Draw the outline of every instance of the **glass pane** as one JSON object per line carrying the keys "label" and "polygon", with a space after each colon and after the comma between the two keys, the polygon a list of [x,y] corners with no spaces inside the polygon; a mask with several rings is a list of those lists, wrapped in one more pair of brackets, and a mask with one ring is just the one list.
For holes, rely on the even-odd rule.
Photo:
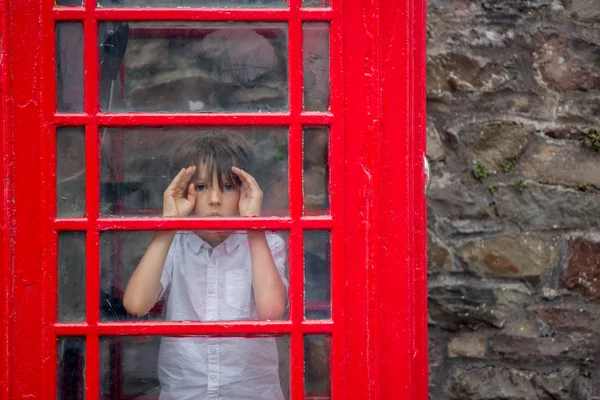
{"label": "glass pane", "polygon": [[[240,231],[183,231],[179,233],[138,231],[106,231],[101,234],[101,321],[141,319],[176,321],[271,320],[282,319],[287,308],[288,268],[288,232]],[[261,250],[261,246],[268,246],[272,258],[254,269],[251,260],[251,249]],[[141,264],[142,257],[152,245],[152,255]],[[261,278],[259,285],[253,285],[253,273]]]}
{"label": "glass pane", "polygon": [[329,7],[330,5],[330,1],[328,0],[303,0],[303,7]]}
{"label": "glass pane", "polygon": [[[242,167],[255,178],[264,195],[262,205],[261,216],[284,216],[289,214],[288,197],[288,141],[287,129],[279,127],[225,128],[202,128],[177,127],[173,128],[109,128],[101,130],[102,153],[101,158],[101,216],[132,216],[159,217],[163,215],[163,193],[183,167],[197,166],[191,179],[195,184],[207,174],[206,167],[200,165],[199,159],[216,160],[208,163],[224,174],[232,174],[231,167],[234,163]],[[202,208],[208,204],[201,203],[201,197],[206,202],[208,198],[196,196],[197,208],[188,216],[203,217]],[[223,214],[229,211],[214,207],[210,210]],[[237,210],[231,210],[235,215]]]}
{"label": "glass pane", "polygon": [[85,304],[86,298],[85,291],[86,251],[85,247],[86,237],[86,232],[59,232],[58,279],[58,318],[59,322],[80,322],[85,321],[85,313],[86,309]]}
{"label": "glass pane", "polygon": [[57,108],[59,112],[83,112],[84,83],[83,54],[83,24],[79,22],[61,22],[56,24],[56,68]]}
{"label": "glass pane", "polygon": [[61,218],[68,218],[83,217],[85,214],[85,132],[83,127],[64,127],[57,129],[56,136],[56,143],[57,153],[56,157],[57,165],[56,175],[57,195],[57,216]]}
{"label": "glass pane", "polygon": [[329,197],[329,172],[328,159],[329,137],[329,128],[325,127],[305,127],[304,131],[303,148],[304,146],[303,174],[304,212],[311,215],[324,215],[329,213],[330,200]]}
{"label": "glass pane", "polygon": [[57,0],[56,3],[56,5],[61,6],[82,6],[82,0]]}
{"label": "glass pane", "polygon": [[98,0],[98,5],[105,7],[143,7],[166,8],[268,8],[282,8],[287,6],[286,0]]}
{"label": "glass pane", "polygon": [[316,398],[320,400],[329,399],[331,395],[330,384],[330,367],[331,337],[328,335],[305,335],[304,339],[305,353],[305,394],[307,398]]}
{"label": "glass pane", "polygon": [[329,75],[330,62],[329,57],[329,23],[308,22],[303,24],[303,57],[304,79],[304,109],[311,111],[324,111],[329,109],[330,84]]}
{"label": "glass pane", "polygon": [[331,319],[331,264],[330,255],[331,244],[329,231],[304,231],[304,255],[305,277],[305,319]]}
{"label": "glass pane", "polygon": [[99,39],[101,46],[101,81],[100,85],[101,107],[103,111],[121,112],[130,111],[155,112],[240,112],[257,111],[268,112],[286,110],[288,106],[287,53],[287,26],[282,23],[226,23],[141,22],[118,25],[110,22],[100,24]]}
{"label": "glass pane", "polygon": [[221,398],[226,399],[265,399],[282,400],[289,397],[289,337],[171,337],[137,336],[135,337],[105,337],[100,339],[100,370],[101,398],[106,399],[141,398],[160,398],[165,400]]}
{"label": "glass pane", "polygon": [[59,400],[83,400],[85,396],[85,338],[81,337],[63,337],[57,339],[57,359],[58,363],[57,374],[57,394],[56,398]]}

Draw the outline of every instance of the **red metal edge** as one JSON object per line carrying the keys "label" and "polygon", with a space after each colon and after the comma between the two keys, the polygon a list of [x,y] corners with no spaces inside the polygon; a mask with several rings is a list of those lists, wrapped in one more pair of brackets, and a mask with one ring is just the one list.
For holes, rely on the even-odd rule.
{"label": "red metal edge", "polygon": [[79,323],[54,323],[54,331],[57,335],[66,336],[98,335],[103,336],[158,335],[205,335],[228,336],[250,336],[274,334],[292,334],[296,333],[300,335],[307,334],[331,334],[334,327],[334,322],[330,320],[314,320],[295,323],[290,320],[270,321],[254,320],[245,321],[227,321],[213,322],[189,321],[165,321],[115,322],[102,322],[97,324]]}
{"label": "red metal edge", "polygon": [[425,241],[424,236],[426,229],[423,160],[425,149],[424,119],[425,105],[424,87],[425,81],[424,44],[424,4],[420,1],[388,2],[382,0],[380,14],[380,53],[381,76],[380,85],[381,94],[381,151],[380,176],[377,181],[380,203],[380,252],[381,350],[379,361],[381,398],[427,399],[427,367],[426,286]]}
{"label": "red metal edge", "polygon": [[[238,21],[243,22],[251,21],[272,22],[286,22],[292,14],[306,21],[329,21],[332,16],[332,10],[328,8],[298,9],[294,10],[268,8],[258,9],[227,9],[205,8],[164,8],[160,9],[140,8],[97,8],[92,15],[100,21],[187,21],[220,22]],[[82,20],[88,14],[88,10],[80,7],[56,7],[54,11],[55,20]]]}
{"label": "red metal edge", "polygon": [[14,217],[11,224],[14,236],[13,267],[11,282],[15,301],[11,311],[11,337],[12,341],[10,390],[11,398],[42,398],[42,374],[40,358],[42,354],[42,333],[43,329],[41,304],[43,279],[43,235],[45,226],[44,199],[39,192],[42,187],[41,176],[43,153],[40,133],[44,125],[40,105],[42,101],[41,92],[40,66],[42,53],[41,26],[41,3],[36,0],[22,0],[11,5],[7,10],[10,34],[11,76],[11,111],[13,144],[16,151],[14,155],[14,181],[11,201],[14,208]]}
{"label": "red metal edge", "polygon": [[42,398],[56,398],[56,382],[58,361],[56,337],[52,333],[52,324],[56,321],[58,305],[58,238],[52,227],[56,211],[56,128],[50,122],[57,105],[56,76],[56,40],[55,25],[51,18],[52,3],[44,0],[41,4],[41,28],[40,37],[42,44],[41,48],[40,77],[41,100],[39,107],[42,113],[43,122],[39,128],[39,134],[42,158],[40,164],[40,180],[39,187],[45,189],[39,194],[42,205],[40,224],[43,230],[41,234],[42,240],[42,252],[40,265],[42,270],[41,295],[41,302],[39,306],[42,314],[41,347],[41,360],[42,378],[40,382]]}
{"label": "red metal edge", "polygon": [[329,152],[328,156],[330,209],[331,217],[334,222],[331,233],[331,317],[334,322],[334,330],[331,336],[330,371],[331,388],[330,395],[332,399],[340,399],[346,396],[344,368],[346,364],[345,355],[345,325],[344,321],[345,287],[345,267],[346,263],[344,251],[345,225],[344,198],[345,179],[344,168],[345,153],[344,138],[344,98],[343,77],[344,70],[343,55],[343,25],[342,0],[332,0],[331,4],[333,15],[330,25],[329,49],[330,61],[329,69],[330,85],[330,110],[334,117],[333,122],[330,128]]}
{"label": "red metal edge", "polygon": [[427,275],[427,205],[424,190],[422,156],[426,154],[426,48],[426,29],[427,5],[425,0],[413,0],[413,19],[414,67],[413,71],[414,81],[414,126],[415,147],[414,152],[418,162],[413,164],[413,175],[418,178],[413,182],[413,187],[415,211],[415,257],[413,281],[415,286],[414,294],[415,344],[414,360],[413,399],[429,399],[428,350],[428,298]]}
{"label": "red metal edge", "polygon": [[[58,126],[81,126],[91,122],[101,126],[119,127],[140,126],[156,127],[169,126],[244,126],[248,125],[257,126],[288,126],[293,122],[290,113],[271,113],[267,114],[247,113],[174,113],[167,114],[130,112],[132,113],[100,113],[95,116],[84,113],[55,113],[54,122]],[[305,125],[330,125],[332,121],[332,113],[324,112],[303,112],[299,117],[299,122]]]}
{"label": "red metal edge", "polygon": [[0,175],[2,182],[0,193],[0,202],[1,206],[0,217],[0,294],[1,298],[0,311],[1,324],[0,331],[0,350],[1,354],[0,365],[0,398],[10,399],[10,394],[12,342],[11,337],[12,321],[11,317],[12,309],[12,255],[13,237],[12,233],[13,219],[12,189],[14,176],[12,168],[13,160],[13,143],[10,113],[10,69],[11,61],[9,57],[9,45],[11,36],[8,27],[9,21],[8,0],[0,0],[0,115]]}
{"label": "red metal edge", "polygon": [[342,34],[343,58],[344,67],[343,71],[344,121],[343,129],[344,143],[344,198],[343,219],[345,227],[343,244],[345,277],[345,301],[343,306],[344,340],[343,374],[345,378],[344,396],[349,396],[354,399],[375,399],[372,385],[378,383],[372,367],[377,360],[373,352],[377,347],[377,327],[373,325],[373,308],[377,300],[373,294],[376,283],[373,274],[374,263],[372,249],[377,243],[377,232],[373,232],[374,214],[374,184],[372,174],[377,166],[374,154],[376,122],[379,118],[379,104],[374,86],[376,61],[374,57],[377,42],[372,30],[372,1],[360,2],[344,1]]}
{"label": "red metal edge", "polygon": [[288,61],[290,122],[289,131],[289,191],[290,213],[292,220],[292,229],[290,234],[290,317],[292,328],[290,343],[290,394],[293,399],[304,399],[304,337],[300,327],[304,318],[304,276],[303,243],[304,233],[300,224],[303,208],[303,192],[302,188],[303,172],[303,131],[299,119],[302,109],[303,76],[302,71],[302,28],[299,12],[302,0],[289,0],[288,39]]}

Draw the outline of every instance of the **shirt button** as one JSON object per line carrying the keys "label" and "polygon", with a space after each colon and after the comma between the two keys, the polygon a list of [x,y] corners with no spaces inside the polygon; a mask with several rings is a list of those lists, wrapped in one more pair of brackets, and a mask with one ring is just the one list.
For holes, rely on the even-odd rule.
{"label": "shirt button", "polygon": [[210,379],[212,382],[216,382],[217,380],[217,376],[213,375],[210,377]]}
{"label": "shirt button", "polygon": [[211,288],[207,291],[211,294],[214,294],[215,293],[215,289],[213,288]]}
{"label": "shirt button", "polygon": [[211,351],[212,354],[217,354],[218,352],[219,351],[215,348],[212,348]]}

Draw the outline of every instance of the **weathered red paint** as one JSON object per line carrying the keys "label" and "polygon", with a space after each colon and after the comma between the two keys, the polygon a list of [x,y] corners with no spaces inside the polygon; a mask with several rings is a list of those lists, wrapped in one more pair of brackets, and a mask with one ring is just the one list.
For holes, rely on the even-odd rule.
{"label": "weathered red paint", "polygon": [[12,220],[13,216],[12,195],[12,178],[13,148],[11,127],[9,115],[10,111],[9,84],[9,67],[8,48],[10,39],[8,25],[8,0],[0,0],[0,177],[2,181],[0,188],[0,317],[1,324],[0,331],[0,398],[10,399],[10,391],[11,371],[10,364],[11,360],[10,313],[12,306],[12,267]]}
{"label": "weathered red paint", "polygon": [[[200,9],[96,9],[96,0],[86,0],[83,7],[55,8],[52,0],[0,0],[0,33],[2,37],[0,72],[2,130],[0,171],[5,182],[1,194],[2,243],[0,247],[2,298],[2,342],[1,397],[11,399],[56,397],[56,337],[61,336],[86,336],[86,400],[99,399],[99,337],[109,335],[211,334],[216,335],[291,334],[291,392],[294,399],[304,398],[304,335],[314,333],[332,335],[331,372],[333,399],[427,399],[426,240],[422,163],[425,146],[425,4],[423,0],[382,0],[354,1],[332,0],[330,9],[302,9],[300,0],[290,0],[289,9],[248,9],[226,10]],[[104,126],[142,126],[289,125],[290,217],[210,220],[100,219],[98,132]],[[99,237],[102,230],[177,229],[267,229],[290,230],[290,319],[286,321],[257,321],[220,323],[103,323],[99,319]],[[289,23],[289,112],[266,114],[118,114],[100,113],[98,99],[98,22],[112,20],[141,21],[163,20],[198,21],[276,21]],[[56,219],[55,132],[59,126],[86,126],[86,218]],[[87,231],[86,302],[87,320],[78,324],[57,324],[57,236],[63,230]],[[84,21],[85,100],[83,113],[56,114],[54,23],[58,21]],[[332,230],[332,319],[328,321],[304,321],[303,259],[303,232],[306,228]],[[331,109],[325,112],[302,112],[302,21],[330,21]],[[329,151],[331,212],[329,216],[302,215],[302,126],[317,125],[330,127]]]}

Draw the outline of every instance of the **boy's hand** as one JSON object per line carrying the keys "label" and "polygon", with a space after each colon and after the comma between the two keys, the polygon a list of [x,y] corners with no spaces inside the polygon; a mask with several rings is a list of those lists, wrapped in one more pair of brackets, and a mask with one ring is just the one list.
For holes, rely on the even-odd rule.
{"label": "boy's hand", "polygon": [[241,217],[259,217],[261,212],[263,196],[263,193],[253,176],[242,170],[236,167],[232,167],[232,171],[240,178],[242,184],[240,189],[239,212]]}
{"label": "boy's hand", "polygon": [[[190,214],[194,207],[196,199],[196,192],[194,186],[190,181],[196,170],[195,165],[187,168],[183,168],[174,178],[165,191],[163,197],[163,217],[169,217],[173,218],[182,217],[186,217]],[[186,194],[186,187],[187,189],[187,197]]]}

